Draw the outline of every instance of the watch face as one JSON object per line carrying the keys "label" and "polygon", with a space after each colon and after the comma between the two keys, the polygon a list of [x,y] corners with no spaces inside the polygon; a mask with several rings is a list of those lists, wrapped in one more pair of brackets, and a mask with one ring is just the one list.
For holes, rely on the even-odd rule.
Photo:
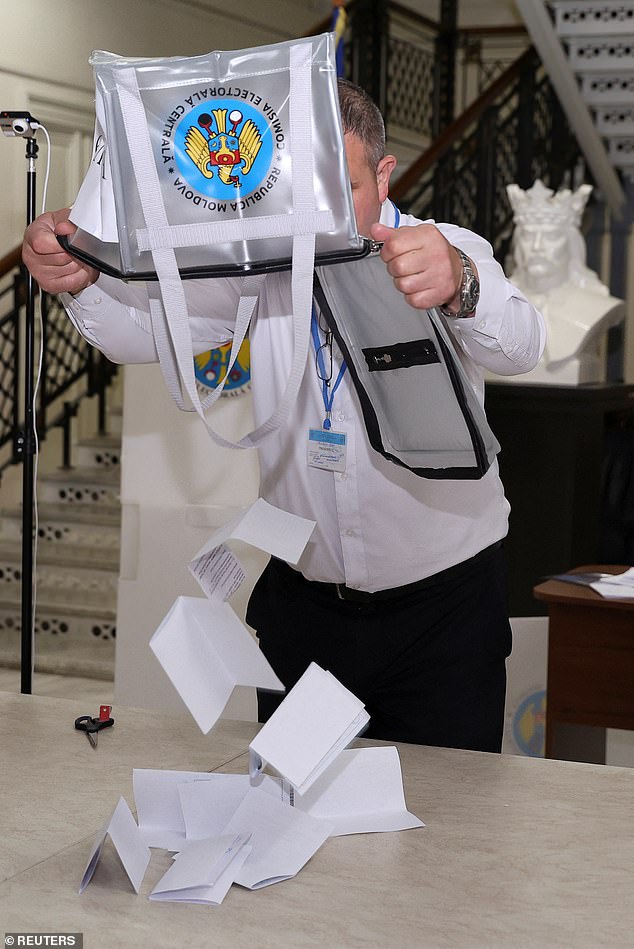
{"label": "watch face", "polygon": [[462,308],[468,311],[474,309],[477,304],[479,296],[479,282],[473,273],[467,276],[464,288],[461,301]]}
{"label": "watch face", "polygon": [[480,288],[478,279],[473,271],[472,267],[469,260],[465,255],[461,253],[463,262],[464,272],[463,285],[461,293],[461,302],[460,313],[470,313],[476,308],[478,301]]}

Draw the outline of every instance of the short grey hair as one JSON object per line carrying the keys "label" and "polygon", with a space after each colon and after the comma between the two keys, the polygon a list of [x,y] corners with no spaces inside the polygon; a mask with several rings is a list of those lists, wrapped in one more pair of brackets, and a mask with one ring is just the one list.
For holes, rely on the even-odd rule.
{"label": "short grey hair", "polygon": [[369,166],[374,172],[385,153],[385,128],[383,118],[380,111],[367,92],[350,81],[341,78],[337,80],[340,109],[344,134],[354,134],[363,144]]}

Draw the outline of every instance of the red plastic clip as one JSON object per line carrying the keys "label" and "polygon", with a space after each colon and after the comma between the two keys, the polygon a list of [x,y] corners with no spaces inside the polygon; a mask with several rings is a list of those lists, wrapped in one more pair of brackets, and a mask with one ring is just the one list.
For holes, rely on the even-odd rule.
{"label": "red plastic clip", "polygon": [[110,713],[111,713],[112,706],[108,705],[101,705],[99,713],[99,721],[103,721],[107,720],[111,717]]}

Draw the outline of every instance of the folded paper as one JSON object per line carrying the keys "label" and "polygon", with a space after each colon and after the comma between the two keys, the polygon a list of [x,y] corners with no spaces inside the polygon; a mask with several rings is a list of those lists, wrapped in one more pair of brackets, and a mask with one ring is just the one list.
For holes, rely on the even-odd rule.
{"label": "folded paper", "polygon": [[284,688],[251,635],[227,602],[180,596],[176,601],[150,640],[150,647],[203,733],[207,733],[220,717],[236,684],[283,692]]}
{"label": "folded paper", "polygon": [[92,846],[89,858],[80,883],[79,894],[82,894],[92,879],[101,856],[106,837],[110,837],[127,875],[136,893],[138,893],[151,855],[149,849],[144,842],[135,820],[124,798],[120,797],[114,811],[96,836]]}
{"label": "folded paper", "polygon": [[186,831],[179,794],[179,788],[188,782],[203,781],[211,776],[205,772],[191,772],[171,770],[133,769],[133,787],[141,837],[148,846],[162,848],[178,852],[185,843]]}
{"label": "folded paper", "polygon": [[398,750],[393,746],[379,746],[375,747],[344,750],[305,793],[294,797],[294,806],[312,816],[328,821],[333,824],[333,836],[362,833],[397,831],[424,826],[423,822],[407,810],[403,788],[402,775]]}
{"label": "folded paper", "polygon": [[224,834],[249,832],[251,852],[236,876],[235,883],[250,889],[256,889],[294,877],[329,837],[333,825],[326,821],[318,820],[291,807],[258,788],[251,788],[225,827]]}
{"label": "folded paper", "polygon": [[221,903],[252,850],[247,845],[251,835],[245,833],[198,840],[191,843],[184,851],[177,854],[172,865],[151,892],[149,899],[155,901],[166,901],[200,903],[217,905]]}
{"label": "folded paper", "polygon": [[330,673],[312,662],[306,671],[250,744],[250,770],[255,780],[267,762],[300,793],[304,793],[353,738],[363,730],[370,719],[362,702],[347,689]]}

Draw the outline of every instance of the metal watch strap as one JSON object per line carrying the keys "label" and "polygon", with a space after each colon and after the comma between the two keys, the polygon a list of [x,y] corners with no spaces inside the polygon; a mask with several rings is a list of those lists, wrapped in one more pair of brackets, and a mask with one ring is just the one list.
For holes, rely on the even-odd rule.
{"label": "metal watch strap", "polygon": [[460,306],[458,311],[454,313],[449,310],[446,306],[440,306],[439,309],[442,314],[453,319],[471,316],[474,312],[478,302],[480,289],[479,280],[475,273],[470,259],[463,251],[456,247],[454,247],[461,259],[463,270],[460,292]]}

